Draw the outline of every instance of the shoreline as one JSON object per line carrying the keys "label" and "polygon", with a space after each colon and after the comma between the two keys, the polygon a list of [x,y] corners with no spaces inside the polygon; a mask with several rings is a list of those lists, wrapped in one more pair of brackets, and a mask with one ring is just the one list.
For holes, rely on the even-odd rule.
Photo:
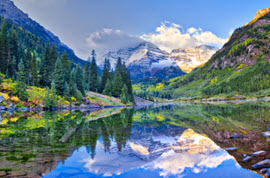
{"label": "shoreline", "polygon": [[19,111],[29,112],[32,111],[55,111],[72,110],[88,110],[90,111],[100,109],[115,108],[120,107],[118,108],[125,107],[134,107],[137,105],[135,104],[133,105],[124,105],[116,106],[110,105],[100,106],[96,105],[80,106],[61,107],[43,108],[31,108],[27,107],[21,108],[9,108],[1,106],[0,107],[0,113],[10,111],[10,112]]}

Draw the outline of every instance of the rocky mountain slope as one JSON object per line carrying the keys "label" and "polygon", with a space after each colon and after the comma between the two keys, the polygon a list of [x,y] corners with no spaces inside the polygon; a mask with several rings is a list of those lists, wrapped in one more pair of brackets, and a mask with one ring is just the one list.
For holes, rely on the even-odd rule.
{"label": "rocky mountain slope", "polygon": [[218,49],[214,47],[205,45],[183,49],[174,50],[170,53],[161,50],[153,44],[148,42],[144,42],[133,48],[121,49],[117,51],[108,53],[98,60],[97,62],[99,66],[102,66],[105,58],[109,59],[113,67],[115,67],[118,57],[119,57],[124,61],[131,71],[131,75],[133,79],[149,77],[166,79],[164,78],[171,78],[183,75],[183,74],[191,72],[191,70],[203,64],[210,59],[210,58]]}
{"label": "rocky mountain slope", "polygon": [[85,63],[82,59],[78,58],[75,54],[74,51],[60,41],[60,39],[51,32],[50,31],[46,29],[38,23],[33,20],[25,13],[16,7],[14,3],[10,0],[1,0],[0,3],[0,16],[2,16],[6,19],[10,21],[14,24],[21,27],[26,30],[39,37],[45,42],[48,42],[57,46],[57,50],[62,53],[66,50],[70,58],[75,62],[83,64]]}
{"label": "rocky mountain slope", "polygon": [[171,58],[176,61],[181,70],[187,73],[189,73],[196,67],[204,65],[212,56],[218,49],[219,48],[207,45],[202,45],[200,46],[194,47],[190,47],[183,49],[176,49],[171,52],[170,57]]}
{"label": "rocky mountain slope", "polygon": [[[270,12],[265,14],[260,12],[267,12],[267,8],[259,11],[254,19],[248,24],[235,30],[230,39],[203,67],[197,68],[187,75],[168,80],[161,85],[156,84],[163,87],[159,88],[162,96],[162,92],[167,93],[172,93],[173,98],[190,99],[197,99],[213,97],[226,98],[261,97],[270,96],[270,72],[269,74],[270,66]],[[263,16],[258,16],[259,13]]]}
{"label": "rocky mountain slope", "polygon": [[264,9],[258,10],[254,18],[253,18],[251,22],[248,23],[244,26],[249,25],[250,25],[255,22],[260,18],[269,12],[270,12],[270,8],[268,8]]}

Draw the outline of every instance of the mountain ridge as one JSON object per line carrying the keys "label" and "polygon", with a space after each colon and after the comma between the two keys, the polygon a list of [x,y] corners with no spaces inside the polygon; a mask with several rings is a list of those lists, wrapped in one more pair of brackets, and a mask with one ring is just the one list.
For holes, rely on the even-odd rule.
{"label": "mountain ridge", "polygon": [[245,26],[250,25],[255,22],[260,18],[262,17],[269,12],[270,12],[270,8],[264,8],[266,9],[262,9],[258,10],[253,19],[248,23],[243,26]]}
{"label": "mountain ridge", "polygon": [[25,13],[16,6],[13,1],[9,0],[1,0],[0,3],[0,16],[2,16],[7,20],[20,27],[35,35],[36,35],[41,38],[41,40],[47,43],[48,41],[50,44],[54,44],[58,47],[58,52],[62,53],[66,50],[68,55],[74,62],[82,64],[85,64],[85,61],[76,56],[76,55],[73,50],[66,45],[61,42],[60,39],[51,32],[45,28],[37,22],[33,20]]}
{"label": "mountain ridge", "polygon": [[148,77],[152,77],[154,78],[158,77],[163,79],[167,78],[171,78],[183,75],[183,74],[188,73],[193,69],[206,62],[211,56],[214,52],[218,50],[217,48],[209,45],[203,45],[195,47],[191,47],[183,49],[176,49],[169,53],[160,49],[155,45],[149,42],[145,41],[135,47],[131,48],[131,47],[118,50],[119,51],[111,51],[106,54],[101,58],[97,60],[98,65],[102,67],[105,58],[110,60],[113,68],[115,67],[118,57],[122,59],[130,69],[132,78],[135,79]]}
{"label": "mountain ridge", "polygon": [[258,98],[270,96],[270,16],[270,11],[252,23],[239,28],[234,31],[229,41],[218,51],[212,56],[210,60],[201,67],[196,68],[190,73],[186,75],[163,81],[147,87],[144,85],[138,85],[134,86],[138,89],[137,93],[142,93],[146,91],[146,95],[153,97],[164,97],[187,100],[194,99],[205,99],[209,98],[228,99],[251,98],[254,97]]}

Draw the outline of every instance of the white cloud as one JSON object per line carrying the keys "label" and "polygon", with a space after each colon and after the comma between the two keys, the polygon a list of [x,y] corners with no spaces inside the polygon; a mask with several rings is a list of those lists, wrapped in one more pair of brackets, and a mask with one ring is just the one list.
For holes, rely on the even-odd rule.
{"label": "white cloud", "polygon": [[193,27],[190,28],[186,31],[190,34],[192,34],[199,31],[203,31],[202,30],[201,28],[197,29]]}
{"label": "white cloud", "polygon": [[205,44],[214,45],[220,47],[224,44],[227,40],[218,37],[211,32],[209,31],[204,31],[200,28],[195,28],[193,27],[189,28],[185,33],[181,25],[164,21],[166,22],[162,22],[160,26],[156,28],[155,33],[150,33],[142,35],[141,38],[147,41],[151,42],[167,52],[169,52],[174,49],[181,48],[183,48]]}
{"label": "white cloud", "polygon": [[140,43],[144,40],[138,37],[127,34],[119,30],[109,29],[104,28],[103,30],[95,32],[89,35],[86,39],[86,43],[85,45],[89,52],[91,49],[95,49],[100,56],[108,52],[109,51],[113,51],[118,50],[123,48],[134,47]]}

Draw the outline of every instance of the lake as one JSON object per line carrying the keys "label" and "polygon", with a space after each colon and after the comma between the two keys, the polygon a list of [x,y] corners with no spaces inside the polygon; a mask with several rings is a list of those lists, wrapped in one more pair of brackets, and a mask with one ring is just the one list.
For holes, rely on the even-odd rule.
{"label": "lake", "polygon": [[0,122],[0,175],[6,176],[25,177],[136,177],[208,177],[263,177],[259,170],[252,170],[252,165],[260,161],[270,157],[270,154],[259,157],[252,157],[251,162],[243,162],[244,154],[249,155],[259,150],[270,151],[269,140],[261,134],[270,128],[270,103],[265,101],[260,102],[230,103],[202,104],[189,104],[185,103],[150,106],[134,108],[111,108],[89,112],[85,111],[39,112],[29,112],[1,113]]}

